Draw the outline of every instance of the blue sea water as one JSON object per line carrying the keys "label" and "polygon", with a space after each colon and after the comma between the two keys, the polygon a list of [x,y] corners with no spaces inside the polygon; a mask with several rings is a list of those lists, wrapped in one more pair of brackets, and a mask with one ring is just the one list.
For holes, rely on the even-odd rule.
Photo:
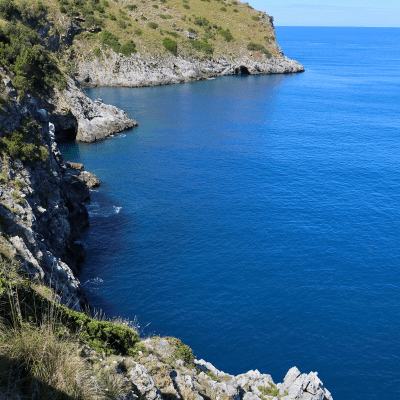
{"label": "blue sea water", "polygon": [[295,365],[303,372],[316,371],[336,400],[400,399],[400,29],[277,27],[277,38],[286,55],[301,62],[307,68],[304,74],[225,77],[203,82],[148,88],[99,88],[88,90],[89,96],[119,106],[140,123],[137,128],[97,144],[65,144],[61,146],[65,159],[82,162],[88,170],[97,174],[102,184],[88,205],[92,225],[83,238],[89,255],[81,278],[91,304],[111,314],[138,319],[145,333],[177,336],[193,348],[195,355],[234,375],[253,369],[272,374],[275,382],[282,381],[287,370]]}

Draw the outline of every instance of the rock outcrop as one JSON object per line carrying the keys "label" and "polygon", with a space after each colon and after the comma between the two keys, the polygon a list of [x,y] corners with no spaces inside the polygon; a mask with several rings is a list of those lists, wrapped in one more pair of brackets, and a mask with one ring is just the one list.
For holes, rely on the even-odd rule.
{"label": "rock outcrop", "polygon": [[275,384],[270,374],[261,374],[258,370],[252,370],[236,376],[228,374],[215,368],[212,364],[201,359],[197,360],[189,356],[190,349],[175,338],[166,338],[155,337],[141,341],[136,347],[137,351],[135,356],[129,357],[109,358],[101,356],[90,350],[89,357],[92,363],[100,365],[100,369],[116,376],[127,383],[125,390],[126,394],[119,399],[136,399],[151,400],[174,399],[207,400],[211,399],[222,400],[333,400],[329,391],[325,388],[315,372],[303,374],[295,367],[291,368],[286,375],[283,382]]}
{"label": "rock outcrop", "polygon": [[152,86],[180,83],[227,75],[244,74],[283,74],[303,72],[304,68],[301,64],[284,56],[268,58],[262,55],[254,55],[250,58],[246,55],[236,58],[220,58],[203,60],[189,59],[171,56],[167,59],[159,57],[149,57],[145,59],[139,54],[128,57],[111,52],[111,56],[104,62],[96,59],[89,61],[82,60],[77,63],[77,78],[84,87],[103,86],[122,86],[129,87]]}
{"label": "rock outcrop", "polygon": [[55,126],[56,140],[75,140],[85,142],[93,142],[105,139],[109,135],[137,126],[137,122],[133,121],[125,112],[112,105],[105,104],[99,99],[92,101],[72,79],[68,79],[68,87],[61,93],[55,90],[55,95],[48,101],[51,106],[52,120]]}

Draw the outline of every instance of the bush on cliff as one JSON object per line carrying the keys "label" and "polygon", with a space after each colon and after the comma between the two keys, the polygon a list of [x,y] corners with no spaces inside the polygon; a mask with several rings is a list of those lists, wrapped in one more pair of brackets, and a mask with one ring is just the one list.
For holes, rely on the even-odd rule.
{"label": "bush on cliff", "polygon": [[192,46],[194,48],[199,51],[203,52],[207,55],[212,55],[214,51],[214,50],[212,45],[208,43],[206,39],[203,39],[199,40],[191,40],[190,43]]}
{"label": "bush on cliff", "polygon": [[58,69],[56,60],[52,57],[51,53],[42,46],[40,37],[32,28],[37,29],[40,20],[37,15],[44,16],[46,12],[42,6],[28,7],[25,2],[20,6],[16,6],[12,0],[3,0],[0,4],[0,16],[8,21],[4,27],[0,27],[0,62],[8,68],[14,75],[13,83],[16,88],[21,94],[26,92],[47,93],[51,92],[55,86],[60,90],[66,87],[66,81]]}
{"label": "bush on cliff", "polygon": [[104,45],[106,45],[112,48],[116,53],[120,52],[121,45],[119,41],[119,38],[110,32],[106,30],[104,30],[99,34],[100,42]]}
{"label": "bush on cliff", "polygon": [[263,45],[251,42],[247,45],[247,49],[251,51],[259,51],[259,52],[264,54],[269,58],[271,58],[272,55],[271,52],[266,49]]}
{"label": "bush on cliff", "polygon": [[137,52],[136,48],[136,44],[131,40],[129,40],[124,44],[122,45],[120,49],[121,53],[128,57],[129,56]]}
{"label": "bush on cliff", "polygon": [[174,40],[170,38],[164,38],[162,43],[163,43],[164,48],[170,52],[175,55],[177,55],[177,42]]}
{"label": "bush on cliff", "polygon": [[221,29],[219,31],[220,35],[223,36],[226,41],[227,42],[231,42],[229,41],[233,40],[233,37],[229,29],[229,28],[225,30]]}
{"label": "bush on cliff", "polygon": [[6,133],[5,137],[0,138],[0,151],[7,154],[12,158],[19,158],[24,161],[33,162],[44,161],[48,158],[49,153],[46,147],[42,145],[42,137],[40,133],[41,127],[33,121],[28,119],[17,129],[11,132]]}

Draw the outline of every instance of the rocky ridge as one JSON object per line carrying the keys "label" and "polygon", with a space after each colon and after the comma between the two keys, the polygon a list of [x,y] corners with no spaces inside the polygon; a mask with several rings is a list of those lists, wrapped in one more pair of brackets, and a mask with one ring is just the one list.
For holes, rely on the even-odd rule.
{"label": "rocky ridge", "polygon": [[125,391],[117,399],[122,400],[144,399],[149,400],[177,399],[201,400],[333,400],[330,392],[326,389],[316,373],[303,374],[295,367],[291,368],[287,373],[282,383],[275,384],[270,374],[261,374],[258,370],[252,370],[236,376],[228,374],[215,368],[212,364],[201,359],[195,359],[187,346],[183,345],[178,339],[154,337],[140,341],[136,346],[136,354],[132,357],[106,357],[98,354],[88,347],[84,349],[86,354],[94,365],[100,370],[105,370],[118,377],[125,382]]}
{"label": "rocky ridge", "polygon": [[224,57],[201,60],[170,56],[166,59],[161,57],[153,56],[145,59],[139,54],[128,57],[112,52],[112,56],[105,63],[97,59],[77,62],[77,78],[84,87],[103,86],[120,86],[129,87],[152,86],[181,83],[207,79],[220,76],[244,74],[283,74],[303,72],[304,68],[301,64],[282,55],[270,58],[260,55],[248,56],[244,54],[237,58]]}

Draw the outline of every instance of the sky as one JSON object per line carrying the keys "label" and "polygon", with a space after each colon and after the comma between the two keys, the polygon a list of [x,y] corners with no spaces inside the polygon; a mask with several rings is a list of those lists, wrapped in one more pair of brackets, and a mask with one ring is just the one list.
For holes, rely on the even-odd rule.
{"label": "sky", "polygon": [[400,27],[400,0],[243,0],[246,1],[257,10],[264,11],[273,16],[275,26],[355,26],[378,27]]}

